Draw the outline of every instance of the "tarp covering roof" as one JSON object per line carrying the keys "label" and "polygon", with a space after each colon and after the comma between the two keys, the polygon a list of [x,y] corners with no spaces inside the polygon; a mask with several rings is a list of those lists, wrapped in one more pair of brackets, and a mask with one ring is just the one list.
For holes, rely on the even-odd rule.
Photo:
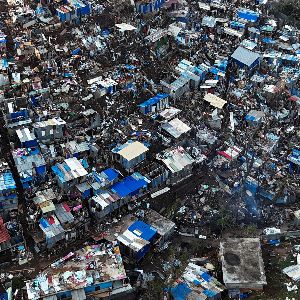
{"label": "tarp covering roof", "polygon": [[160,100],[165,98],[169,97],[169,94],[157,94],[157,95],[138,105],[141,107],[145,107],[157,104]]}
{"label": "tarp covering roof", "polygon": [[106,175],[108,180],[111,181],[116,180],[114,179],[118,178],[119,174],[116,170],[112,168],[109,168],[101,172],[104,173]]}
{"label": "tarp covering roof", "polygon": [[64,163],[55,165],[56,166],[52,166],[52,170],[62,183],[63,182],[67,182],[80,177],[87,175],[88,173],[78,159],[74,157],[75,158],[69,158],[64,161]]}
{"label": "tarp covering roof", "polygon": [[288,160],[293,163],[297,165],[300,165],[300,150],[296,149],[293,149],[291,154],[288,156]]}
{"label": "tarp covering roof", "polygon": [[157,233],[157,230],[148,224],[147,224],[142,221],[138,220],[129,226],[122,234],[118,236],[118,241],[129,247],[135,251],[137,252],[141,250],[151,242],[151,241]]}
{"label": "tarp covering roof", "polygon": [[171,293],[174,299],[175,300],[186,300],[188,296],[192,291],[189,287],[187,283],[181,282],[183,283],[180,283],[175,287],[171,289]]}
{"label": "tarp covering roof", "polygon": [[189,263],[183,274],[180,279],[184,282],[179,283],[176,287],[171,289],[171,294],[175,300],[198,299],[214,299],[214,297],[220,294],[225,288],[222,284],[209,274],[208,270],[204,268],[193,263]]}
{"label": "tarp covering roof", "polygon": [[157,230],[148,224],[147,224],[142,221],[139,220],[135,222],[130,226],[129,225],[128,230],[132,232],[139,237],[143,238],[145,240],[149,241],[154,237],[157,232]]}
{"label": "tarp covering roof", "polygon": [[129,176],[128,176],[122,180],[123,181],[118,182],[111,187],[111,190],[116,193],[121,197],[125,197],[133,193],[137,192],[142,188],[147,186],[149,182],[149,180],[145,178],[145,177],[138,173],[135,173]]}
{"label": "tarp covering roof", "polygon": [[16,186],[12,173],[9,171],[0,174],[0,191],[15,189],[16,187]]}
{"label": "tarp covering roof", "polygon": [[244,19],[248,21],[255,22],[259,19],[259,13],[246,9],[239,9],[237,12],[237,16],[242,19]]}

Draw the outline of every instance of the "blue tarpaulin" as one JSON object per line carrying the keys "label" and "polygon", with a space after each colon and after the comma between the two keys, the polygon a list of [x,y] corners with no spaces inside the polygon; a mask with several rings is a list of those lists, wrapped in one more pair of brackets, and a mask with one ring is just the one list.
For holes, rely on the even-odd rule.
{"label": "blue tarpaulin", "polygon": [[245,118],[246,121],[255,121],[255,116],[250,115],[246,115]]}
{"label": "blue tarpaulin", "polygon": [[72,51],[72,55],[77,55],[81,53],[81,49],[79,48],[76,49]]}
{"label": "blue tarpaulin", "polygon": [[263,42],[267,44],[275,44],[276,42],[277,41],[270,39],[272,38],[266,37],[262,39]]}
{"label": "blue tarpaulin", "polygon": [[155,236],[157,232],[157,230],[148,224],[147,224],[142,221],[139,220],[135,222],[130,226],[129,225],[128,230],[133,233],[137,236],[145,240],[150,242]]}
{"label": "blue tarpaulin", "polygon": [[186,300],[188,296],[192,291],[189,286],[185,283],[179,283],[176,287],[172,288],[171,289],[171,294],[174,299],[175,300]]}
{"label": "blue tarpaulin", "polygon": [[37,175],[42,175],[46,174],[46,166],[40,166],[35,168],[37,173],[39,174]]}
{"label": "blue tarpaulin", "polygon": [[71,78],[75,75],[72,73],[64,73],[63,76],[67,78]]}
{"label": "blue tarpaulin", "polygon": [[268,243],[270,245],[279,245],[280,244],[280,240],[279,239],[275,239],[273,240],[269,240]]}
{"label": "blue tarpaulin", "polygon": [[3,58],[5,59],[2,59],[2,68],[7,69],[8,67],[8,63],[7,59]]}
{"label": "blue tarpaulin", "polygon": [[3,291],[5,292],[0,292],[0,300],[8,300],[8,296],[7,292]]}
{"label": "blue tarpaulin", "polygon": [[113,284],[111,281],[109,282],[100,283],[100,289],[105,289],[112,288]]}
{"label": "blue tarpaulin", "polygon": [[9,170],[8,172],[2,173],[0,176],[0,191],[14,190],[16,187],[16,185],[12,174]]}
{"label": "blue tarpaulin", "polygon": [[253,11],[244,9],[242,10],[238,10],[237,15],[239,18],[244,19],[248,21],[255,22],[259,19],[259,14]]}
{"label": "blue tarpaulin", "polygon": [[156,96],[151,98],[144,102],[138,105],[140,107],[145,107],[157,104],[160,100],[165,98],[169,97],[169,94],[157,94]]}
{"label": "blue tarpaulin", "polygon": [[128,70],[132,70],[136,69],[136,67],[132,65],[127,65],[129,64],[125,65],[125,68]]}
{"label": "blue tarpaulin", "polygon": [[207,273],[204,273],[201,275],[202,279],[203,279],[208,282],[210,281],[212,277]]}
{"label": "blue tarpaulin", "polygon": [[35,11],[37,14],[41,14],[45,11],[43,7],[42,6],[38,6]]}
{"label": "blue tarpaulin", "polygon": [[250,295],[249,293],[241,293],[239,296],[240,299],[246,299],[251,296]]}
{"label": "blue tarpaulin", "polygon": [[44,228],[46,228],[50,226],[47,220],[43,218],[41,218],[39,222],[40,222],[40,225]]}
{"label": "blue tarpaulin", "polygon": [[207,296],[209,297],[207,298],[211,298],[215,296],[216,294],[217,296],[217,293],[213,291],[209,290],[204,290],[203,293]]}
{"label": "blue tarpaulin", "polygon": [[139,3],[137,7],[137,11],[144,14],[159,10],[164,4],[165,2],[165,0],[155,0],[155,2],[153,3]]}
{"label": "blue tarpaulin", "polygon": [[231,27],[235,29],[244,28],[245,28],[245,24],[240,22],[235,21],[231,21],[230,24]]}
{"label": "blue tarpaulin", "polygon": [[106,178],[110,181],[113,181],[118,178],[119,174],[115,169],[110,168],[103,171],[103,173],[108,177]]}
{"label": "blue tarpaulin", "polygon": [[107,37],[109,36],[110,32],[108,28],[106,28],[102,30],[102,36]]}
{"label": "blue tarpaulin", "polygon": [[298,57],[294,55],[292,55],[284,54],[286,55],[282,55],[281,58],[283,60],[296,62],[298,61]]}
{"label": "blue tarpaulin", "polygon": [[291,154],[290,154],[288,159],[290,162],[289,169],[290,173],[295,173],[293,172],[300,173],[300,151],[297,149],[293,149]]}
{"label": "blue tarpaulin", "polygon": [[34,107],[39,107],[40,106],[39,103],[39,97],[31,96],[30,99],[31,97],[31,102]]}
{"label": "blue tarpaulin", "polygon": [[89,165],[86,159],[84,159],[80,160],[81,163],[84,168],[87,169],[89,168]]}
{"label": "blue tarpaulin", "polygon": [[24,120],[28,118],[29,117],[29,113],[27,109],[23,109],[17,112],[14,112],[10,114],[12,120],[15,121]]}
{"label": "blue tarpaulin", "polygon": [[118,182],[111,187],[111,190],[116,193],[121,197],[125,197],[129,195],[133,195],[138,193],[142,187],[147,187],[148,183],[147,181],[146,181],[142,178],[137,178],[134,174],[132,175],[127,177],[122,180],[123,181]]}

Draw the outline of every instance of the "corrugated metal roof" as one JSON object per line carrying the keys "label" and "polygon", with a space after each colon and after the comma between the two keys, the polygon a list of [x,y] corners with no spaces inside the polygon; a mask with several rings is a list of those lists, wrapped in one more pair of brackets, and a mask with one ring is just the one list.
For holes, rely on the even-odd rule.
{"label": "corrugated metal roof", "polygon": [[0,174],[0,191],[15,189],[16,187],[16,186],[12,173],[9,171]]}
{"label": "corrugated metal roof", "polygon": [[176,148],[167,150],[163,153],[163,157],[158,157],[158,159],[161,159],[172,173],[175,173],[182,170],[189,165],[193,164],[194,160],[183,148],[179,147],[180,148]]}
{"label": "corrugated metal roof", "polygon": [[0,244],[6,242],[10,240],[11,238],[7,229],[5,225],[4,224],[3,220],[0,216]]}
{"label": "corrugated metal roof", "polygon": [[169,94],[157,94],[156,96],[151,98],[144,102],[138,105],[138,106],[142,107],[146,107],[149,106],[154,105],[159,102],[159,101],[168,97],[169,97]]}
{"label": "corrugated metal roof", "polygon": [[241,46],[237,48],[231,56],[234,59],[249,67],[257,60],[260,58],[260,55],[257,53],[249,50]]}
{"label": "corrugated metal roof", "polygon": [[162,124],[162,128],[174,137],[177,138],[178,138],[183,134],[191,130],[191,128],[183,122],[177,118],[176,118],[166,123]]}
{"label": "corrugated metal roof", "polygon": [[72,223],[74,220],[74,218],[71,212],[66,211],[66,210],[63,204],[61,203],[56,205],[55,204],[56,211],[55,209],[55,214],[59,221],[59,222],[63,224],[69,222],[67,223]]}
{"label": "corrugated metal roof", "polygon": [[75,290],[71,291],[72,299],[73,300],[84,300],[86,299],[86,295],[84,289],[77,289],[79,290]]}
{"label": "corrugated metal roof", "polygon": [[59,179],[61,182],[65,182],[70,181],[76,178],[82,177],[88,174],[88,173],[83,166],[80,161],[76,158],[70,158],[65,160],[62,164],[58,164],[54,166],[51,167],[52,170]]}

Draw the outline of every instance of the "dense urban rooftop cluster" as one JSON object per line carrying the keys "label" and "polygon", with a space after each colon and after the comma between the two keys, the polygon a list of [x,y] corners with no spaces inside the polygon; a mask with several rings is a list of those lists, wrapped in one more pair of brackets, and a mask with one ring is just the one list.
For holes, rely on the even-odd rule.
{"label": "dense urban rooftop cluster", "polygon": [[[299,178],[300,170],[300,30],[271,14],[272,2],[265,0],[249,1],[204,0],[200,1],[176,0],[59,0],[55,1],[7,0],[0,3],[0,150],[0,299],[65,299],[174,299],[243,299],[268,286],[268,271],[262,252],[300,234]],[[184,246],[195,242],[217,251],[222,273],[209,261],[215,258],[212,252],[200,254]],[[300,277],[300,266],[293,264],[283,269],[282,275],[297,281]],[[150,287],[155,276],[164,282],[157,295]],[[24,283],[21,288],[15,288],[13,282],[20,274]],[[290,283],[287,290],[296,294],[298,286]],[[300,247],[295,247],[291,252],[299,260]],[[180,255],[186,251],[189,257],[184,261]],[[255,234],[245,231],[253,226]]]}

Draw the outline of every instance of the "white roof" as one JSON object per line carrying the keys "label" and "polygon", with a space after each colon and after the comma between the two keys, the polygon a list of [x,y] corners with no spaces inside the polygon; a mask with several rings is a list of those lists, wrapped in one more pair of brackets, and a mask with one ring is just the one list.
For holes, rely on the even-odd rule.
{"label": "white roof", "polygon": [[125,23],[120,23],[122,24],[116,24],[115,26],[119,28],[120,31],[129,31],[136,30],[137,28],[129,24]]}
{"label": "white roof", "polygon": [[244,35],[238,31],[228,27],[224,27],[224,33],[234,36],[241,37]]}
{"label": "white roof", "polygon": [[103,78],[100,76],[92,79],[87,80],[87,82],[90,86],[91,85],[97,82]]}
{"label": "white roof", "polygon": [[163,194],[171,190],[169,189],[171,188],[167,187],[166,188],[159,190],[156,192],[155,192],[150,195],[152,199],[153,198],[154,198]]}
{"label": "white roof", "polygon": [[239,46],[234,52],[231,56],[231,57],[239,62],[243,63],[242,64],[247,66],[250,67],[260,58],[260,54],[257,53],[245,48],[241,46]]}
{"label": "white roof", "polygon": [[182,29],[182,28],[177,26],[173,24],[169,25],[168,31],[169,33],[170,34],[176,37]]}
{"label": "white roof", "polygon": [[253,50],[257,45],[257,44],[249,40],[246,39],[242,41],[241,45],[249,50]]}
{"label": "white roof", "polygon": [[217,108],[222,109],[223,107],[223,106],[228,102],[215,95],[210,93],[209,93],[205,95],[204,100],[208,102],[213,106]]}
{"label": "white roof", "polygon": [[291,278],[296,281],[299,281],[300,277],[300,266],[298,263],[297,265],[293,265],[285,268],[282,270],[284,274],[285,274]]}
{"label": "white roof", "polygon": [[129,144],[118,152],[118,154],[122,156],[125,159],[129,161],[135,158],[148,151],[149,149],[143,144],[140,142],[136,141],[134,142]]}
{"label": "white roof", "polygon": [[71,170],[71,172],[74,177],[75,178],[87,175],[88,173],[81,164],[79,160],[76,158],[69,158],[65,160],[65,162],[69,167]]}
{"label": "white roof", "polygon": [[170,108],[167,108],[161,112],[160,111],[160,116],[165,119],[170,119],[181,112],[181,110],[173,107],[168,107]]}
{"label": "white roof", "polygon": [[158,156],[157,158],[161,160],[172,173],[174,173],[178,172],[182,170],[186,167],[194,163],[194,159],[181,147],[177,147],[179,148],[170,149],[165,151],[162,158]]}
{"label": "white roof", "polygon": [[117,82],[110,78],[107,78],[103,80],[98,80],[98,84],[102,85],[105,88],[109,88],[107,87],[118,85],[118,83]]}
{"label": "white roof", "polygon": [[183,134],[191,130],[191,128],[186,124],[179,119],[177,118],[176,118],[164,124],[161,127],[174,137],[177,138],[178,138]]}
{"label": "white roof", "polygon": [[144,239],[137,236],[132,232],[127,229],[123,234],[118,236],[118,241],[129,247],[135,251],[138,251],[142,249],[145,245],[149,244],[149,241],[144,240]]}
{"label": "white roof", "polygon": [[17,129],[16,132],[18,137],[21,142],[31,141],[35,139],[35,136],[32,134],[28,128],[25,128],[21,129]]}
{"label": "white roof", "polygon": [[64,120],[59,117],[54,117],[56,118],[47,119],[49,120],[37,122],[33,124],[33,127],[38,128],[43,128],[49,126],[65,125],[67,123]]}
{"label": "white roof", "polygon": [[167,30],[159,29],[154,31],[145,38],[151,42],[155,42],[162,38],[164,36],[168,34],[168,31]]}
{"label": "white roof", "polygon": [[13,103],[12,102],[8,102],[7,104],[9,113],[13,113],[14,111],[13,107]]}
{"label": "white roof", "polygon": [[108,206],[110,205],[99,195],[96,196],[95,195],[92,199],[101,206],[102,210]]}
{"label": "white roof", "polygon": [[209,4],[202,2],[198,2],[199,8],[205,10],[210,11],[210,9],[211,9]]}
{"label": "white roof", "polygon": [[265,91],[271,93],[275,93],[276,92],[276,88],[278,88],[274,85],[265,85],[263,89]]}

